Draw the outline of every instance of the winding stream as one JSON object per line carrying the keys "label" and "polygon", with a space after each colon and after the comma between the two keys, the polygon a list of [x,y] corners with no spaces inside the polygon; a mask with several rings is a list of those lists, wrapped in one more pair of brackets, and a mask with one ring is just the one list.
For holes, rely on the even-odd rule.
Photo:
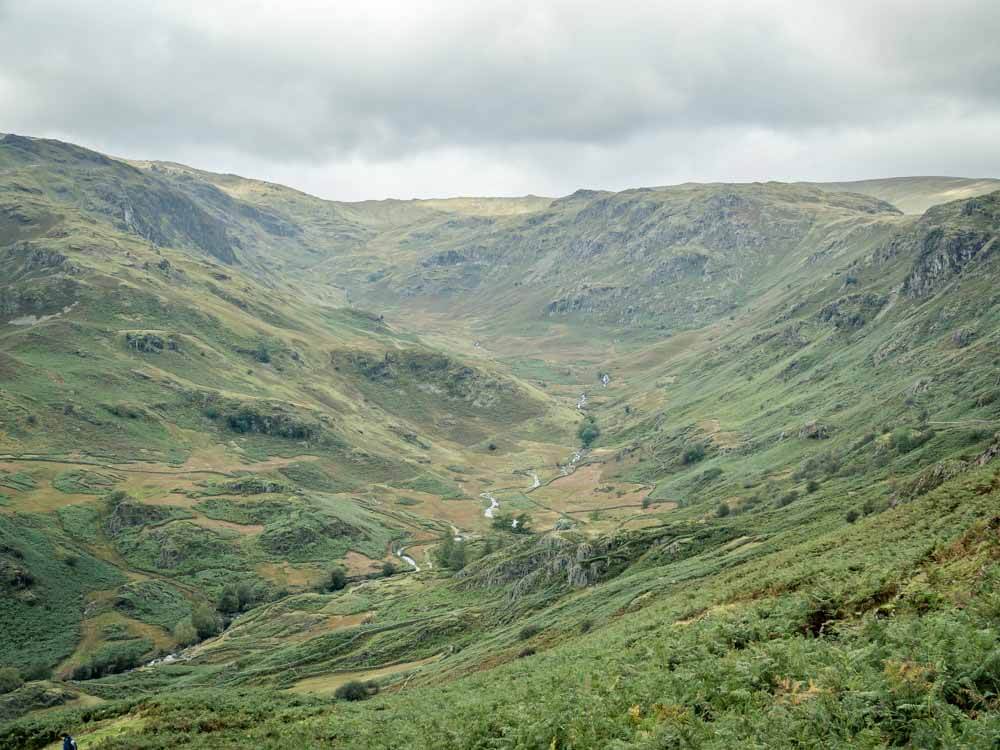
{"label": "winding stream", "polygon": [[405,547],[400,547],[394,554],[401,559],[406,562],[413,568],[414,572],[420,572],[420,567],[412,557],[405,555]]}
{"label": "winding stream", "polygon": [[484,512],[484,516],[493,519],[495,511],[499,509],[500,505],[497,499],[489,492],[480,493],[480,497],[489,500],[491,504]]}

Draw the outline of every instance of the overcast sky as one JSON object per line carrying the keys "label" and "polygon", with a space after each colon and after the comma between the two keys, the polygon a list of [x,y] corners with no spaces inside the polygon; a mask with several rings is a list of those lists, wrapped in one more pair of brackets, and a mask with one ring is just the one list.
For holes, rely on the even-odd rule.
{"label": "overcast sky", "polygon": [[168,160],[285,183],[324,197],[346,199],[464,195],[566,194],[580,187],[617,189],[688,181],[838,179],[925,174],[1000,177],[1000,0],[681,0],[596,2],[455,0],[237,2],[232,0],[129,1],[0,0],[0,131],[61,138],[125,157]]}

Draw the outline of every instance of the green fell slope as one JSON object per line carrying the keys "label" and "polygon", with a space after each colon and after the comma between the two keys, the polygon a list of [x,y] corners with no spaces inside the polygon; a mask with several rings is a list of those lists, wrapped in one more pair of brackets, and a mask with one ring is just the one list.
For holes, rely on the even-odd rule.
{"label": "green fell slope", "polygon": [[[910,217],[861,186],[703,185],[538,198],[335,204],[262,183],[161,164],[121,165],[64,144],[3,142],[4,276],[0,549],[9,644],[0,661],[29,679],[0,696],[0,744],[45,748],[68,726],[86,747],[603,748],[732,747],[993,747],[1000,732],[1000,505],[1000,259],[1000,191],[943,203]],[[98,207],[121,184],[163,195],[158,239]],[[176,204],[218,223],[235,257],[217,254]],[[253,211],[300,229],[267,232]],[[161,652],[170,659],[131,670]]]}

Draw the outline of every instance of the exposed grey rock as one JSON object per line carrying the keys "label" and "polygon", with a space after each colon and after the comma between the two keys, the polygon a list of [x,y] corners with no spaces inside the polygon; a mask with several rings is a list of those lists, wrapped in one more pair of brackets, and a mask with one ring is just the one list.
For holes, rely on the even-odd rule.
{"label": "exposed grey rock", "polygon": [[829,437],[829,429],[824,425],[815,421],[809,421],[799,429],[799,437],[805,439],[810,439],[821,440]]}

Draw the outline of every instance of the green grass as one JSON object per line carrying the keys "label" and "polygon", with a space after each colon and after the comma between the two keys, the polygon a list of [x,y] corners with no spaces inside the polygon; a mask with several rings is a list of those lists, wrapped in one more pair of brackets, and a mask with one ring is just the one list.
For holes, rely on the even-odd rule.
{"label": "green grass", "polygon": [[[591,748],[738,747],[991,747],[998,733],[998,568],[995,455],[1000,424],[998,259],[983,249],[996,235],[1000,205],[994,194],[906,218],[873,199],[789,185],[695,186],[496,204],[472,201],[332,204],[274,186],[172,166],[132,168],[67,145],[0,143],[0,205],[28,218],[0,226],[0,291],[20,315],[53,316],[33,325],[0,325],[0,483],[5,501],[0,516],[0,666],[119,671],[174,643],[167,629],[231,585],[251,586],[259,595],[244,613],[225,606],[226,632],[191,651],[189,661],[85,680],[84,690],[107,704],[36,712],[48,699],[31,684],[1,710],[0,744],[42,748],[67,726],[102,747]],[[586,470],[557,484],[585,494],[642,483],[653,501],[555,534],[545,527],[561,514],[559,492],[548,509],[519,489],[526,470],[552,480],[580,442],[591,443]],[[332,568],[384,560],[403,543],[423,570],[353,580],[338,593],[305,593]],[[496,491],[505,512],[530,512],[537,534],[493,533],[480,505],[449,501]],[[285,689],[371,678],[385,689],[358,704],[313,699]],[[460,572],[424,564],[453,524],[460,527],[468,563]],[[144,235],[115,225],[107,194],[128,193]],[[940,185],[866,186],[917,201]],[[385,502],[378,486],[426,494]],[[57,682],[50,703],[69,700],[76,689]],[[344,306],[348,290],[377,313]],[[586,423],[573,406],[587,391]]]}
{"label": "green grass", "polygon": [[114,608],[132,618],[170,630],[182,619],[190,615],[191,611],[190,602],[181,592],[165,583],[158,581],[140,581],[127,584],[117,589],[114,594]]}
{"label": "green grass", "polygon": [[424,473],[412,479],[400,482],[395,482],[392,486],[402,489],[407,489],[428,494],[438,495],[444,498],[458,498],[464,496],[460,487],[446,478],[434,474]]}
{"label": "green grass", "polygon": [[[125,580],[123,575],[116,569],[90,555],[64,536],[48,517],[37,516],[0,516],[0,556],[4,570],[3,593],[5,604],[0,613],[0,625],[5,636],[0,641],[0,663],[20,667],[39,665],[50,667],[71,654],[77,642],[84,597],[88,592],[117,585]],[[16,581],[17,570],[29,571],[33,581],[29,587]]]}

